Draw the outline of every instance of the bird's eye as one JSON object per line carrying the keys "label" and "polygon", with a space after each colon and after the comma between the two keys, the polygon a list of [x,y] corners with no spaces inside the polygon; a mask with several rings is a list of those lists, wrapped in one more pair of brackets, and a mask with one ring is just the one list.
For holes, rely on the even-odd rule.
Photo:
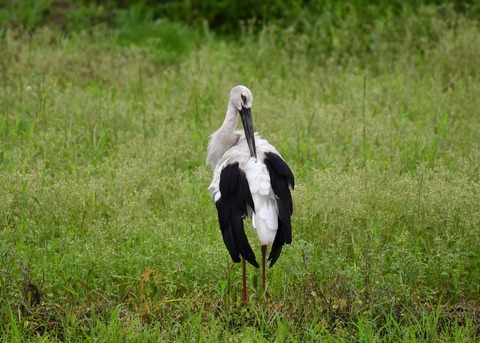
{"label": "bird's eye", "polygon": [[245,95],[242,94],[241,97],[244,104],[246,104],[247,99]]}

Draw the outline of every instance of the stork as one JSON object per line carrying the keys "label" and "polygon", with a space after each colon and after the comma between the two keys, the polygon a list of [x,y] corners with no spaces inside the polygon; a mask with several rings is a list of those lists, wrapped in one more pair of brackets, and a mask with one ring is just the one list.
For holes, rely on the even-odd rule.
{"label": "stork", "polygon": [[[222,237],[232,259],[235,263],[242,262],[243,303],[247,302],[246,281],[246,261],[258,268],[259,264],[245,234],[243,220],[248,215],[251,221],[251,225],[261,243],[262,263],[262,285],[265,292],[266,276],[265,268],[267,245],[273,245],[268,258],[271,268],[278,259],[284,244],[290,244],[292,240],[291,219],[293,208],[290,187],[294,189],[294,177],[292,171],[275,148],[256,133],[254,134],[251,109],[253,98],[251,91],[244,86],[238,85],[231,90],[225,119],[222,126],[210,136],[206,161],[213,169],[213,179],[209,187],[210,194],[216,205]],[[239,114],[242,121],[244,131],[236,130]]]}

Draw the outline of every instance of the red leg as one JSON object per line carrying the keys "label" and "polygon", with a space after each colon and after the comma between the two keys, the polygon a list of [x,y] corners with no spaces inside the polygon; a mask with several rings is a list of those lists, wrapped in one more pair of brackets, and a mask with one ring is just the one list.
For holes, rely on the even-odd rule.
{"label": "red leg", "polygon": [[242,256],[242,284],[243,288],[242,293],[243,303],[245,304],[247,303],[247,299],[246,280],[246,263],[244,258]]}
{"label": "red leg", "polygon": [[263,290],[265,293],[266,287],[266,253],[267,245],[263,245],[261,246],[262,256],[262,282]]}

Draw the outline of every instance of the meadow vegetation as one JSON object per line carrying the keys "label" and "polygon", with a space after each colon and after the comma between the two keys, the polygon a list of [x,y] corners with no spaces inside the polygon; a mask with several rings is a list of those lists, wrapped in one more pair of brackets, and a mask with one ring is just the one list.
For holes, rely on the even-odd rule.
{"label": "meadow vegetation", "polygon": [[[147,1],[130,7],[115,7],[113,1],[87,2],[75,9],[59,6],[64,2],[38,1],[27,9],[12,0],[0,8],[0,335],[4,341],[222,341],[471,342],[480,340],[480,44],[479,7],[473,2],[429,4],[417,1],[399,8],[382,1],[364,8],[360,2],[342,2],[336,7],[301,9],[288,16],[246,21],[231,27],[232,18],[220,23],[218,18],[185,17],[179,9],[174,21],[161,15],[173,9],[155,7]],[[255,129],[276,146],[295,173],[293,245],[286,246],[276,266],[268,271],[268,291],[262,295],[259,270],[248,268],[249,305],[241,304],[241,266],[232,264],[219,232],[215,207],[207,191],[212,174],[205,164],[208,136],[222,124],[230,88],[241,83],[254,93],[253,116]]]}

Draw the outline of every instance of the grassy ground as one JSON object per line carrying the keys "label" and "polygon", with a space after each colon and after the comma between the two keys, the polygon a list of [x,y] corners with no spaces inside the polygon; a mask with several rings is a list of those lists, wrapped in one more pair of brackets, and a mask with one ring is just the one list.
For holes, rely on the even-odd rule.
{"label": "grassy ground", "polygon": [[[1,34],[0,73],[0,331],[4,341],[125,341],[250,341],[254,340],[307,341],[466,342],[480,340],[480,96],[480,30],[477,22],[447,8],[421,7],[418,12],[391,24],[389,18],[374,22],[357,42],[355,17],[332,30],[326,39],[322,30],[307,35],[269,26],[257,34],[246,33],[228,40],[164,21],[66,34],[54,28],[42,27],[28,33],[10,27]],[[209,134],[222,124],[230,88],[238,83],[248,86],[254,93],[254,126],[282,153],[296,175],[293,224],[294,240],[268,274],[268,292],[264,298],[260,289],[258,269],[248,268],[249,306],[240,304],[240,266],[232,266],[219,231],[215,208],[206,191],[212,174],[204,162]],[[330,47],[315,42],[331,41]]]}

